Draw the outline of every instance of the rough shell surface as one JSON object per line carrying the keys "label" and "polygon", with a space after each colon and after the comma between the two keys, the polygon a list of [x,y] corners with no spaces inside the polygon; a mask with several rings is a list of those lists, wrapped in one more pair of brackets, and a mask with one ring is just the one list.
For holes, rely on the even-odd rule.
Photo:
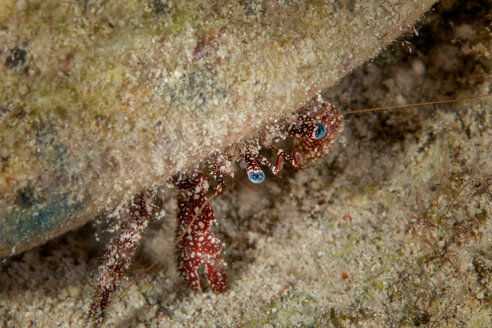
{"label": "rough shell surface", "polygon": [[14,254],[85,222],[105,210],[110,210],[142,189],[157,186],[172,174],[189,166],[213,152],[254,134],[258,129],[296,109],[322,88],[332,84],[362,62],[374,56],[381,48],[409,27],[434,1],[353,1],[349,3],[298,1],[281,2],[179,1],[69,1],[10,1],[0,2],[0,256]]}

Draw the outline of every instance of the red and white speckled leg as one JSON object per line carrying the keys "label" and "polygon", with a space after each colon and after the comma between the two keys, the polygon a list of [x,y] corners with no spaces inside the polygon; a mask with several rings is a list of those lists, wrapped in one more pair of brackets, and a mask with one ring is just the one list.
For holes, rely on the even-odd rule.
{"label": "red and white speckled leg", "polygon": [[222,247],[220,239],[211,232],[211,223],[215,221],[214,213],[211,207],[207,202],[207,196],[208,184],[203,174],[197,173],[190,176],[180,176],[176,178],[174,182],[178,190],[177,198],[178,202],[178,224],[176,235],[179,239],[176,248],[176,253],[178,269],[184,279],[193,290],[201,290],[199,279],[198,270],[202,265],[204,268],[204,273],[213,291],[219,293],[225,289],[226,285],[225,263],[220,255]]}
{"label": "red and white speckled leg", "polygon": [[89,314],[89,320],[99,324],[103,322],[105,314],[105,310],[109,303],[111,297],[118,287],[121,281],[122,276],[129,267],[134,254],[143,232],[147,226],[151,216],[150,203],[151,200],[150,193],[146,192],[135,195],[129,206],[129,220],[123,224],[111,241],[110,246],[106,254],[103,265],[99,267],[98,283],[95,295],[92,302]]}

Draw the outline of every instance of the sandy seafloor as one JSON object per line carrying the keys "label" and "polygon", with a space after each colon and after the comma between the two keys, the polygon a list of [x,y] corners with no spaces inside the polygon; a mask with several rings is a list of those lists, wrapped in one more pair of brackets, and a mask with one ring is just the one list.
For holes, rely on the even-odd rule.
{"label": "sandy seafloor", "polygon": [[[328,156],[316,166],[299,172],[285,172],[281,178],[268,176],[267,181],[258,187],[231,180],[221,196],[212,201],[219,223],[214,229],[225,243],[225,257],[228,264],[229,288],[223,295],[214,295],[207,289],[201,294],[190,292],[177,274],[172,255],[168,256],[121,298],[116,298],[108,311],[107,327],[491,327],[492,281],[492,138],[491,97],[448,104],[346,117],[344,130]],[[484,95],[490,95],[491,46],[489,24],[490,3],[469,2],[453,12],[450,8],[452,1],[441,4],[441,11],[429,15],[416,29],[419,35],[407,35],[373,61],[358,69],[326,94],[344,110]],[[109,225],[92,223],[44,245],[4,261],[0,269],[0,327],[84,327],[95,283],[95,274],[110,236]],[[128,278],[132,281],[162,252],[169,248],[173,240],[175,206],[170,189],[163,188],[165,214],[149,228]]]}

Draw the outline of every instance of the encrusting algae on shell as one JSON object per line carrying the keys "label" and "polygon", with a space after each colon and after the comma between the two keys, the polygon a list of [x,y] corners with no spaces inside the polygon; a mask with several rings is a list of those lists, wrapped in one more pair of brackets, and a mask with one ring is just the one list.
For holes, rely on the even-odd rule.
{"label": "encrusting algae on shell", "polygon": [[216,152],[256,134],[267,124],[283,118],[302,105],[322,89],[334,83],[361,63],[376,55],[380,49],[406,30],[434,1],[410,1],[330,3],[303,1],[282,2],[176,1],[75,2],[10,0],[0,3],[0,159],[0,256],[13,255],[79,226],[102,212],[126,203],[141,190],[155,188],[171,176]]}

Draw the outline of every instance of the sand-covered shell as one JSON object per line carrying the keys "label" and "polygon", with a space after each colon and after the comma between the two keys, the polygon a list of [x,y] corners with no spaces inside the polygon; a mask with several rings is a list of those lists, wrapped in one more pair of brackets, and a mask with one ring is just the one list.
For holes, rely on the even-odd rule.
{"label": "sand-covered shell", "polygon": [[266,125],[284,117],[301,106],[320,90],[333,84],[361,63],[374,56],[383,47],[408,28],[432,4],[434,0],[323,2],[301,1],[270,2],[254,1],[81,1],[63,2],[50,0],[26,1],[7,0],[0,3],[0,257],[18,253],[86,222],[105,210],[110,210],[140,190],[160,185],[173,174],[222,149],[254,135]]}

